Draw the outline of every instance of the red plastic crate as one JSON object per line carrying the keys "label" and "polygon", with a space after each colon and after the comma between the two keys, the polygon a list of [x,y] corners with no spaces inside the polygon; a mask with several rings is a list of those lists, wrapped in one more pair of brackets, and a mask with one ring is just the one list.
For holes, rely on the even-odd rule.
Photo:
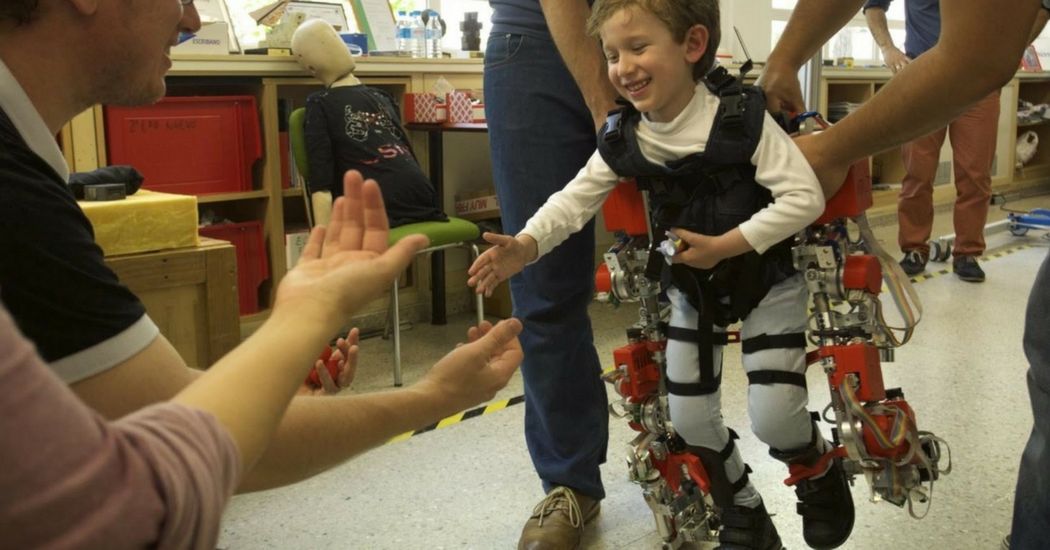
{"label": "red plastic crate", "polygon": [[237,273],[240,315],[245,315],[259,312],[259,286],[270,277],[262,225],[258,220],[238,223],[221,224],[199,227],[199,235],[229,241],[235,246],[237,259]]}
{"label": "red plastic crate", "polygon": [[250,191],[252,187],[252,166],[262,155],[258,110],[254,96],[188,96],[184,97],[166,97],[155,105],[139,107],[124,107],[110,106],[105,108],[106,133],[109,161],[111,165],[125,164],[135,166],[144,176],[143,187],[160,191],[188,194],[202,194]]}

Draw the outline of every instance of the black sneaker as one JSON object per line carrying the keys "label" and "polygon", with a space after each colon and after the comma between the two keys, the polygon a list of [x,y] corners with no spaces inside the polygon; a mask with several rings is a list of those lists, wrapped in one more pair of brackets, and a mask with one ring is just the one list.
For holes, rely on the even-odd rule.
{"label": "black sneaker", "polygon": [[953,271],[961,280],[969,282],[981,282],[985,281],[985,273],[979,265],[975,257],[971,256],[956,256],[953,261]]}
{"label": "black sneaker", "polygon": [[770,516],[765,508],[764,503],[760,503],[758,507],[752,508],[734,505],[722,510],[720,519],[722,524],[719,534],[719,545],[715,550],[783,550],[783,545]]}
{"label": "black sneaker", "polygon": [[900,265],[903,271],[909,276],[913,276],[924,273],[928,258],[918,250],[912,250],[906,252],[903,259],[900,261]]}
{"label": "black sneaker", "polygon": [[825,475],[817,479],[806,479],[797,483],[795,490],[798,498],[797,511],[803,518],[803,533],[805,541],[811,548],[823,550],[836,548],[844,544],[850,535],[854,525],[855,513],[848,480],[841,463],[841,459],[836,458]]}

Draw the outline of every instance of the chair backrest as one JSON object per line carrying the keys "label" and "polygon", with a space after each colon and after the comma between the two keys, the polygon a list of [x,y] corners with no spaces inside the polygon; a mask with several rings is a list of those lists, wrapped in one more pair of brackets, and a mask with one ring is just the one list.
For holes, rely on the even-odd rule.
{"label": "chair backrest", "polygon": [[292,156],[297,170],[301,177],[301,188],[308,225],[313,228],[314,220],[312,206],[306,181],[309,177],[309,164],[307,158],[305,139],[305,108],[297,108],[290,113],[289,120],[289,140]]}
{"label": "chair backrest", "polygon": [[289,138],[292,154],[297,170],[304,180],[308,179],[309,175],[309,164],[307,160],[305,140],[305,108],[297,108],[290,113],[289,122]]}

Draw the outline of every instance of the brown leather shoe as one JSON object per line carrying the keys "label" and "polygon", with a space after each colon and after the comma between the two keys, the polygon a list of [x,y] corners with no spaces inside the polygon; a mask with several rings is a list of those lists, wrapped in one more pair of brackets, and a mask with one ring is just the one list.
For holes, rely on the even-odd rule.
{"label": "brown leather shoe", "polygon": [[579,546],[585,524],[597,516],[600,508],[600,501],[569,488],[560,486],[554,488],[534,509],[532,515],[525,525],[518,546],[518,550],[573,550]]}

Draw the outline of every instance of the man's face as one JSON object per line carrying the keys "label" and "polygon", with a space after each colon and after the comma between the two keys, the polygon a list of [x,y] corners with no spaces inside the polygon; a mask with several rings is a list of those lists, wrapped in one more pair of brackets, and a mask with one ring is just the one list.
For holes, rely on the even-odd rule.
{"label": "man's face", "polygon": [[171,66],[170,49],[176,44],[180,31],[195,32],[200,28],[199,15],[193,3],[183,6],[180,0],[106,0],[100,8],[98,22],[108,26],[109,32],[99,39],[107,41],[100,48],[105,54],[100,60],[99,73],[90,76],[97,79],[94,93],[96,101],[104,104],[135,105],[152,103],[163,97],[166,91],[164,77]]}

